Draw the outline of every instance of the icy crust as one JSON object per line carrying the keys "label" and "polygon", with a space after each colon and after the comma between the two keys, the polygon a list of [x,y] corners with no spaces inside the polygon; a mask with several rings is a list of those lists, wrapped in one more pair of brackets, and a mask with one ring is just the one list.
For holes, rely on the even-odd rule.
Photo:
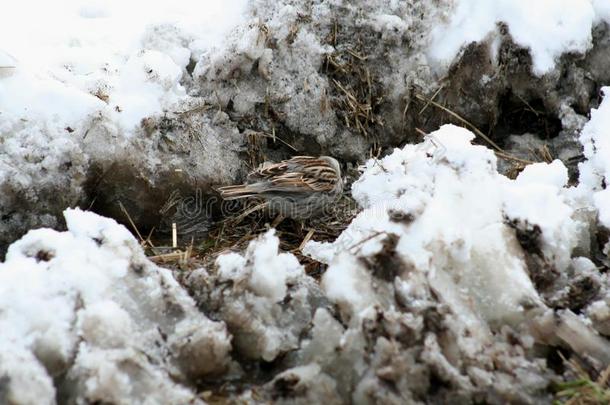
{"label": "icy crust", "polygon": [[73,403],[107,401],[119,404],[136,403],[166,403],[181,404],[196,400],[191,391],[175,382],[204,377],[224,372],[229,362],[230,338],[223,323],[210,321],[197,310],[193,301],[177,283],[168,270],[159,268],[147,260],[137,242],[127,230],[112,220],[78,210],[66,210],[65,215],[68,232],[58,232],[48,229],[33,230],[10,246],[5,262],[0,264],[0,334],[0,369],[2,392],[8,403],[55,403],[56,399]]}

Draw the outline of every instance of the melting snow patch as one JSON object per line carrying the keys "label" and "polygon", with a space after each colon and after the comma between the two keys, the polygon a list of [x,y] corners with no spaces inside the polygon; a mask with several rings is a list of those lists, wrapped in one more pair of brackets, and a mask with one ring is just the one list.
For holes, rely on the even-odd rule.
{"label": "melting snow patch", "polygon": [[232,253],[222,255],[217,259],[218,273],[212,280],[206,276],[209,287],[208,296],[204,299],[210,307],[219,308],[217,316],[225,321],[234,338],[235,349],[246,357],[271,361],[281,354],[298,347],[299,337],[311,320],[310,295],[313,290],[318,290],[314,280],[304,274],[303,268],[294,255],[279,252],[279,240],[273,229],[251,242],[244,254]]}
{"label": "melting snow patch", "polygon": [[587,160],[579,165],[580,181],[578,189],[581,198],[585,199],[585,204],[591,204],[598,210],[599,220],[602,225],[610,229],[610,191],[605,185],[610,179],[610,143],[610,87],[604,87],[602,91],[605,97],[599,108],[591,110],[591,119],[584,127],[579,140],[583,145],[585,156]]}
{"label": "melting snow patch", "polygon": [[529,49],[532,56],[534,74],[541,75],[552,70],[558,57],[567,52],[585,52],[591,47],[591,33],[594,23],[601,21],[610,21],[609,5],[604,0],[560,0],[539,0],[534,3],[523,0],[503,0],[491,2],[483,0],[458,0],[448,19],[447,24],[439,24],[434,33],[430,51],[432,59],[446,65],[451,63],[461,48],[469,43],[482,40],[495,32],[498,23],[506,23],[513,39],[517,44]]}
{"label": "melting snow patch", "polygon": [[[68,232],[58,232],[48,229],[33,230],[9,247],[5,262],[0,265],[0,345],[3,349],[0,355],[0,373],[7,381],[4,389],[9,403],[53,403],[57,395],[68,395],[64,399],[76,402],[108,401],[118,403],[151,401],[179,404],[194,400],[193,393],[175,382],[175,378],[200,377],[224,371],[229,361],[230,339],[223,324],[209,320],[198,311],[193,301],[176,282],[169,271],[158,267],[147,260],[137,242],[127,230],[112,220],[78,210],[66,210],[65,215]],[[62,382],[73,386],[69,391],[59,394]],[[57,387],[52,380],[63,375]]]}
{"label": "melting snow patch", "polygon": [[[364,279],[357,282],[351,279],[358,273],[355,266],[349,271],[339,268],[347,252],[358,257],[373,257],[387,248],[388,238],[395,238],[395,250],[402,265],[395,266],[396,276],[406,276],[409,271],[423,272],[431,284],[453,307],[462,309],[472,322],[483,319],[489,322],[518,321],[526,309],[541,305],[541,301],[530,279],[523,249],[514,228],[526,233],[535,227],[540,234],[536,246],[547,260],[559,269],[565,269],[570,263],[570,256],[577,243],[576,232],[582,224],[572,218],[574,212],[564,195],[568,172],[560,161],[530,166],[514,181],[497,173],[495,156],[488,148],[471,144],[474,135],[463,128],[447,125],[429,135],[428,145],[409,145],[380,160],[369,160],[362,176],[353,186],[352,195],[364,209],[333,244],[310,242],[304,250],[313,257],[331,264],[321,283],[330,299],[344,304],[347,299],[353,307],[361,309],[364,301],[372,305],[373,301],[366,299],[370,282]],[[355,294],[354,285],[366,285]],[[432,139],[435,145],[430,153]]]}

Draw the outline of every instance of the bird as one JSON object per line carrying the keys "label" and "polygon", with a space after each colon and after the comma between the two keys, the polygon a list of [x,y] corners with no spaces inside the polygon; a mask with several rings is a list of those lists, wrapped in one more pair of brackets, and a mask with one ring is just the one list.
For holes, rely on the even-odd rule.
{"label": "bird", "polygon": [[279,218],[288,217],[298,220],[302,220],[317,216],[341,197],[343,190],[343,181],[339,162],[335,158],[328,156],[296,156],[278,163],[265,163],[249,174],[245,184],[228,186],[218,188],[221,197],[225,200],[233,200],[247,198],[257,198],[264,201],[269,210]]}

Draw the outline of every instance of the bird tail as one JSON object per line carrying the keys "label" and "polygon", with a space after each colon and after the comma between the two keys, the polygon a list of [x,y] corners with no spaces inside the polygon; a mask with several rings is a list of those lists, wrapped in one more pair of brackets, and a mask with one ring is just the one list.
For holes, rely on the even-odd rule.
{"label": "bird tail", "polygon": [[232,186],[219,187],[217,190],[219,192],[221,197],[225,200],[232,200],[250,197],[258,194],[256,190],[254,190],[251,186],[247,185],[234,185]]}

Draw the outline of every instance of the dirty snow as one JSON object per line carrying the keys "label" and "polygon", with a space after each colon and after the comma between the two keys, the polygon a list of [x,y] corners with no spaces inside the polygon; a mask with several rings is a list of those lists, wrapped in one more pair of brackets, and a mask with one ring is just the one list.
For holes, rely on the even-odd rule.
{"label": "dirty snow", "polygon": [[[174,147],[166,158],[159,157],[158,124],[166,114],[190,108],[196,101],[187,94],[185,84],[190,78],[186,67],[214,47],[222,47],[227,33],[244,19],[247,5],[245,0],[223,2],[182,0],[165,3],[107,1],[66,1],[50,3],[25,0],[3,7],[0,17],[0,186],[0,211],[12,213],[0,226],[0,244],[2,250],[30,228],[43,226],[57,228],[61,223],[61,213],[65,208],[79,204],[86,195],[86,183],[101,172],[119,177],[125,182],[129,176],[147,179],[157,187],[164,183],[155,177],[189,166],[190,173],[199,180],[217,175],[225,178],[235,176],[239,169],[239,161],[233,152],[239,132],[219,114],[213,117],[191,116],[190,124],[198,133],[208,135],[193,148],[192,137],[188,138],[189,155],[175,153],[175,145],[181,146],[180,133],[172,137]],[[96,200],[100,206],[113,197],[105,194]],[[184,177],[165,181],[173,188],[179,180],[185,181]],[[138,214],[132,205],[130,212],[137,223]],[[130,196],[122,194],[122,201],[128,206]],[[117,169],[124,163],[130,165],[130,169]]]}
{"label": "dirty snow", "polygon": [[552,70],[557,60],[563,53],[570,52],[583,53],[591,47],[591,31],[595,23],[605,21],[610,23],[610,4],[604,0],[541,0],[534,2],[523,0],[503,0],[491,2],[484,0],[457,0],[455,7],[448,15],[446,24],[439,24],[434,31],[429,57],[445,66],[449,65],[463,46],[486,39],[492,39],[498,35],[498,23],[505,23],[515,43],[530,50],[532,57],[534,74],[540,75]]}
{"label": "dirty snow", "polygon": [[[279,239],[275,234],[275,230],[271,230],[251,242],[244,253],[229,253],[222,255],[217,259],[218,273],[214,276],[204,275],[205,283],[209,288],[203,300],[206,306],[217,309],[217,317],[223,319],[234,337],[233,345],[236,352],[248,358],[272,361],[282,354],[299,347],[299,337],[311,320],[309,302],[311,289],[317,289],[314,280],[304,274],[303,267],[294,255],[279,250]],[[201,283],[193,279],[193,274],[190,282],[197,288],[201,288]]]}
{"label": "dirty snow", "polygon": [[80,403],[105,400],[119,403],[147,401],[178,404],[195,400],[190,390],[174,382],[174,377],[195,377],[224,371],[229,362],[228,355],[231,345],[224,324],[211,321],[198,312],[193,301],[176,282],[168,270],[159,268],[149,262],[135,239],[127,229],[110,219],[78,210],[66,210],[65,215],[68,231],[60,232],[49,229],[33,230],[10,246],[5,262],[0,263],[0,337],[0,373],[9,380],[2,390],[9,403],[53,403],[59,394],[53,378],[59,373],[66,373],[66,381],[74,384],[64,399]]}
{"label": "dirty snow", "polygon": [[[410,399],[427,394],[429,372],[462,393],[490,392],[526,402],[545,389],[546,364],[528,353],[535,343],[569,347],[576,352],[610,362],[610,348],[602,334],[610,330],[608,279],[597,275],[595,263],[585,257],[595,221],[610,229],[610,194],[605,186],[610,174],[610,88],[605,88],[606,97],[580,135],[586,161],[580,165],[580,185],[568,185],[568,170],[560,160],[528,166],[513,180],[498,173],[496,155],[486,147],[473,144],[473,133],[449,124],[426,136],[423,142],[397,149],[384,158],[367,161],[351,192],[362,210],[335,242],[308,242],[303,252],[328,266],[319,283],[307,274],[295,255],[280,250],[280,239],[272,229],[252,242],[245,251],[220,255],[213,268],[199,268],[185,277],[195,300],[176,282],[172,273],[149,262],[132,234],[112,220],[78,210],[65,210],[66,232],[37,228],[12,244],[0,271],[0,399],[15,403],[93,402],[134,403],[198,403],[190,382],[224,374],[247,375],[233,360],[272,362],[286,367],[265,385],[269,391],[295,387],[311,401],[405,401],[387,388],[389,381]],[[194,89],[213,94],[215,102],[245,114],[263,102],[256,86],[264,88],[273,69],[283,75],[281,93],[293,94],[293,67],[303,68],[303,92],[285,102],[287,125],[314,135],[321,145],[336,132],[334,111],[303,117],[303,106],[317,112],[328,87],[318,71],[326,55],[334,50],[308,29],[292,30],[309,17],[290,4],[275,10],[268,27],[293,46],[268,47],[257,18],[246,17],[247,0],[225,2],[181,0],[159,5],[148,2],[67,1],[60,5],[27,0],[5,7],[0,18],[0,181],[8,206],[27,202],[40,209],[41,186],[68,207],[82,196],[89,157],[117,154],[125,138],[139,145],[158,141],[143,137],[142,120],[199,100],[187,91],[189,79],[205,83]],[[534,74],[548,74],[565,52],[583,52],[591,47],[591,27],[610,18],[610,5],[606,0],[508,1],[457,0],[435,27],[422,67],[443,72],[468,42],[498,38],[498,22],[506,23],[515,43],[531,50]],[[537,289],[531,256],[536,255],[544,271],[551,269],[569,297],[570,278],[583,280],[602,292],[579,316],[567,309],[554,313],[547,304],[554,297]],[[199,122],[198,133],[211,134],[202,144],[215,158],[198,163],[222,175],[218,161],[237,160],[242,135],[226,113],[220,112]],[[386,41],[399,41],[416,23],[397,15],[379,14],[364,20]],[[253,72],[252,89],[235,87],[234,76]],[[331,20],[330,8],[323,4],[310,9],[312,17]],[[144,166],[155,172],[161,158],[153,153]],[[60,226],[49,213],[35,225]],[[184,150],[167,154],[191,153],[193,141],[189,136]],[[520,344],[513,344],[512,328],[519,333]]]}
{"label": "dirty snow", "polygon": [[599,213],[599,220],[605,227],[610,228],[610,191],[604,185],[610,178],[610,143],[610,87],[604,87],[602,91],[605,97],[599,108],[591,110],[591,119],[585,126],[580,136],[580,141],[583,145],[586,161],[580,164],[580,184],[579,189],[583,194],[583,198],[590,198],[592,195],[593,201],[587,201],[594,204]]}
{"label": "dirty snow", "polygon": [[[594,291],[602,282],[593,263],[585,257],[575,257],[582,240],[589,237],[589,220],[578,213],[583,206],[577,189],[568,185],[567,168],[559,161],[529,165],[514,181],[497,172],[495,154],[485,147],[471,144],[475,134],[460,127],[446,125],[427,136],[421,144],[407,145],[383,158],[368,160],[362,175],[352,186],[352,194],[363,210],[334,242],[309,242],[303,250],[306,254],[329,265],[321,280],[321,286],[327,297],[337,305],[341,317],[350,327],[344,331],[335,331],[336,326],[321,326],[325,332],[313,330],[313,340],[303,350],[329,372],[340,359],[324,360],[325,350],[331,350],[336,334],[342,334],[340,347],[345,351],[363,351],[357,331],[370,325],[381,319],[384,325],[395,317],[419,332],[422,327],[415,315],[430,305],[430,293],[449,308],[451,333],[458,341],[450,349],[431,332],[424,340],[425,353],[419,361],[443,370],[445,379],[467,390],[490,385],[493,378],[480,370],[458,371],[442,353],[448,350],[469,357],[481,352],[477,361],[486,362],[485,348],[499,349],[502,345],[493,334],[508,327],[521,329],[524,348],[536,341],[548,345],[568,347],[603,367],[610,359],[610,343],[596,331],[606,331],[608,322],[607,300],[594,303],[589,309],[594,325],[569,310],[554,311],[546,305],[554,299],[540,294],[544,290],[534,283],[539,274],[550,269],[558,275],[553,283],[559,297],[579,279],[587,280],[584,288]],[[374,377],[361,379],[353,398],[358,398],[360,388],[370,395],[380,389]],[[541,369],[508,386],[532,384],[546,372]],[[375,347],[376,361],[385,361],[383,350],[397,350]],[[317,316],[313,324],[334,323]],[[540,257],[540,270],[533,261],[532,257]],[[521,362],[525,374],[532,366]],[[401,393],[418,391],[405,387]],[[355,354],[350,364],[359,364]],[[496,387],[504,395],[515,395]]]}
{"label": "dirty snow", "polygon": [[242,280],[248,280],[251,290],[258,295],[268,298],[276,302],[280,301],[285,297],[287,290],[287,284],[303,274],[302,266],[292,254],[278,252],[279,240],[274,230],[270,230],[256,243],[251,244],[244,256],[237,253],[231,253],[220,256],[217,261],[220,281],[232,281],[236,283]]}
{"label": "dirty snow", "polygon": [[[82,1],[72,0],[59,3],[43,3],[27,0],[5,7],[0,18],[0,66],[4,66],[7,61],[16,66],[10,77],[0,81],[0,109],[4,121],[17,119],[75,128],[95,115],[110,117],[123,132],[129,134],[141,119],[161,111],[186,94],[180,80],[190,60],[197,60],[203,52],[222,44],[226,33],[243,19],[246,6],[246,0],[234,0],[225,2],[182,0],[165,3],[153,3],[142,1]],[[38,114],[45,110],[44,117]],[[7,69],[1,69],[7,75]]]}
{"label": "dirty snow", "polygon": [[[447,294],[446,299],[461,307],[470,306],[469,301],[474,298],[478,314],[488,321],[505,320],[518,317],[523,310],[523,304],[536,305],[540,300],[527,274],[526,266],[514,236],[506,222],[517,219],[537,223],[536,213],[518,209],[523,197],[515,191],[514,182],[496,173],[496,157],[488,148],[470,144],[475,135],[462,128],[448,125],[429,135],[428,145],[408,145],[378,161],[369,161],[361,178],[353,184],[352,195],[364,209],[331,246],[311,241],[305,251],[319,260],[326,260],[331,264],[323,279],[322,286],[328,286],[337,273],[347,273],[335,256],[346,250],[352,254],[370,256],[382,250],[384,239],[393,234],[399,236],[396,249],[406,264],[429,274],[432,283]],[[551,218],[557,218],[558,224],[549,224],[550,230],[572,224],[564,211],[559,192],[553,189],[543,196],[550,204],[544,207]],[[333,283],[331,296],[353,296],[353,282]],[[542,170],[540,174],[533,172],[529,175],[543,185],[557,181]],[[571,252],[571,240],[559,240],[560,246],[551,247],[552,253]],[[443,145],[431,155],[427,152],[433,138],[435,145]],[[358,307],[367,294],[362,293],[353,300]],[[338,294],[335,289],[345,289],[344,294]],[[370,286],[370,281],[363,279],[361,283]],[[334,257],[329,261],[330,246]]]}

